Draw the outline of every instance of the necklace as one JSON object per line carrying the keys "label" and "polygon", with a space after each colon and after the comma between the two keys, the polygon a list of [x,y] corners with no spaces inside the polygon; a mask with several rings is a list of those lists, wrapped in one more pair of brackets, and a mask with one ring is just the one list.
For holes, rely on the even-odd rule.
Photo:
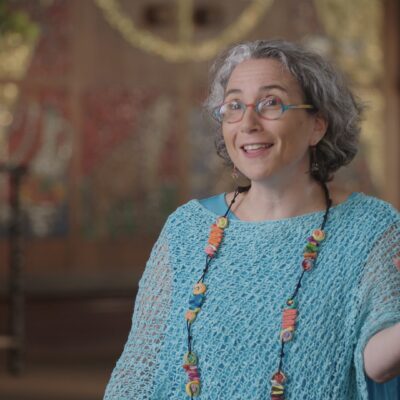
{"label": "necklace", "polygon": [[[294,339],[295,328],[298,311],[298,304],[297,297],[304,274],[310,271],[315,267],[320,244],[325,238],[325,234],[324,229],[332,203],[326,183],[321,182],[325,197],[326,207],[321,227],[313,230],[307,239],[305,247],[303,251],[303,259],[301,265],[301,272],[296,284],[293,292],[284,303],[282,314],[281,330],[279,335],[279,339],[281,344],[279,356],[279,362],[277,370],[272,374],[271,383],[270,400],[284,400],[285,385],[287,378],[285,374],[282,370],[285,345]],[[188,336],[188,349],[183,358],[183,367],[188,376],[188,381],[186,385],[186,393],[192,399],[199,396],[201,387],[200,374],[198,368],[198,358],[192,348],[192,339],[191,328],[198,315],[205,300],[206,296],[207,287],[204,282],[205,277],[209,269],[211,262],[216,256],[223,239],[225,229],[228,225],[228,215],[238,195],[249,190],[250,186],[245,187],[239,187],[235,190],[234,195],[224,215],[219,217],[211,227],[207,245],[205,249],[206,256],[206,260],[202,275],[193,288],[192,294],[189,299],[189,307],[185,314],[186,325]]]}

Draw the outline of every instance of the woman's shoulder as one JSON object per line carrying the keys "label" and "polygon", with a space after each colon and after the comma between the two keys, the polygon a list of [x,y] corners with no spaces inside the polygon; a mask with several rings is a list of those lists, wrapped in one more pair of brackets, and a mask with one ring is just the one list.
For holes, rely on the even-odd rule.
{"label": "woman's shoulder", "polygon": [[225,199],[224,193],[219,194],[204,198],[198,199],[192,199],[177,207],[168,217],[166,225],[174,225],[182,223],[187,224],[196,224],[202,221],[207,221],[208,224],[210,219],[214,218],[216,213],[217,215],[220,209],[224,211],[226,210]]}
{"label": "woman's shoulder", "polygon": [[361,212],[369,214],[371,218],[391,218],[398,219],[400,216],[399,211],[390,203],[384,200],[374,196],[365,194],[361,192],[353,192],[348,198],[348,202],[351,207]]}
{"label": "woman's shoulder", "polygon": [[348,226],[348,228],[357,231],[357,236],[364,237],[369,237],[381,234],[389,229],[400,229],[400,213],[395,207],[388,202],[374,196],[368,195],[361,192],[354,192],[343,202],[336,206],[335,219],[340,226]]}

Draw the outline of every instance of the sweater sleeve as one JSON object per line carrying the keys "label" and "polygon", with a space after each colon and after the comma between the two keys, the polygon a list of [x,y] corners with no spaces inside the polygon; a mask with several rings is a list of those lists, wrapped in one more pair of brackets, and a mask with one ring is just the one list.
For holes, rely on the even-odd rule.
{"label": "sweater sleeve", "polygon": [[[400,322],[400,272],[396,266],[396,260],[400,255],[400,223],[398,216],[394,220],[373,245],[372,249],[366,262],[360,282],[358,295],[359,305],[359,312],[358,337],[354,356],[359,399],[366,400],[370,399],[368,395],[366,376],[364,369],[364,360],[363,355],[365,347],[371,337],[379,331],[389,327]],[[389,398],[383,397],[379,400],[389,400]],[[368,380],[369,386],[375,385]],[[396,400],[397,398],[390,397],[390,400]],[[370,395],[372,391],[370,387]]]}
{"label": "sweater sleeve", "polygon": [[151,400],[154,388],[154,381],[157,369],[159,356],[163,344],[166,322],[170,311],[171,303],[172,282],[166,227],[164,227],[152,251],[144,272],[139,282],[139,287],[135,303],[131,329],[130,333],[122,354],[113,371],[105,393],[104,400]]}

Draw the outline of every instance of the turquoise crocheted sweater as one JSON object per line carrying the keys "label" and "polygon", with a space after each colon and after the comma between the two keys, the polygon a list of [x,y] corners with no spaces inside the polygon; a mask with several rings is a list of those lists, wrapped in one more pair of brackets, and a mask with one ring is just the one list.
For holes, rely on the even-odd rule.
{"label": "turquoise crocheted sweater", "polygon": [[[304,276],[298,298],[299,302],[295,338],[286,345],[282,369],[289,378],[285,386],[285,400],[368,400],[368,388],[383,395],[375,399],[396,400],[386,391],[380,391],[367,382],[363,367],[363,350],[369,338],[377,332],[400,321],[400,274],[392,260],[400,254],[400,217],[398,212],[387,203],[359,193],[354,193],[344,202],[332,208],[325,229],[327,236],[321,247],[316,266]],[[279,336],[282,310],[285,301],[292,293],[301,271],[302,252],[309,232],[321,225],[324,212],[315,212],[306,215],[273,221],[251,222],[240,221],[232,215],[221,246],[206,275],[207,293],[202,309],[192,327],[193,347],[199,358],[198,364],[202,383],[199,400],[266,400],[270,398],[270,378],[278,367],[280,346]],[[154,247],[139,284],[131,330],[123,352],[114,370],[105,394],[105,400],[182,400],[190,398],[185,393],[187,375],[182,366],[182,358],[187,350],[187,331],[184,316],[193,286],[202,274],[205,262],[204,249],[211,225],[217,216],[204,201],[193,200],[179,208],[169,217]]]}

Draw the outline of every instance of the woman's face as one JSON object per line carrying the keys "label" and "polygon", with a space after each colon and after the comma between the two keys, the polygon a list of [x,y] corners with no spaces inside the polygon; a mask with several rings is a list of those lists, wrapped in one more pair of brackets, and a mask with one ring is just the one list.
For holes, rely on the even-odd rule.
{"label": "woman's face", "polygon": [[[326,131],[326,123],[322,118],[303,109],[291,109],[284,112],[278,120],[265,120],[256,113],[254,107],[248,107],[245,112],[243,118],[240,122],[231,123],[223,122],[222,127],[223,135],[229,156],[236,167],[253,182],[277,180],[283,180],[305,174],[309,169],[309,147],[317,144]],[[236,100],[246,104],[253,104],[260,100],[269,96],[278,96],[284,104],[304,104],[304,96],[300,87],[296,80],[276,59],[250,59],[237,65],[230,77],[226,88],[224,102]]]}

